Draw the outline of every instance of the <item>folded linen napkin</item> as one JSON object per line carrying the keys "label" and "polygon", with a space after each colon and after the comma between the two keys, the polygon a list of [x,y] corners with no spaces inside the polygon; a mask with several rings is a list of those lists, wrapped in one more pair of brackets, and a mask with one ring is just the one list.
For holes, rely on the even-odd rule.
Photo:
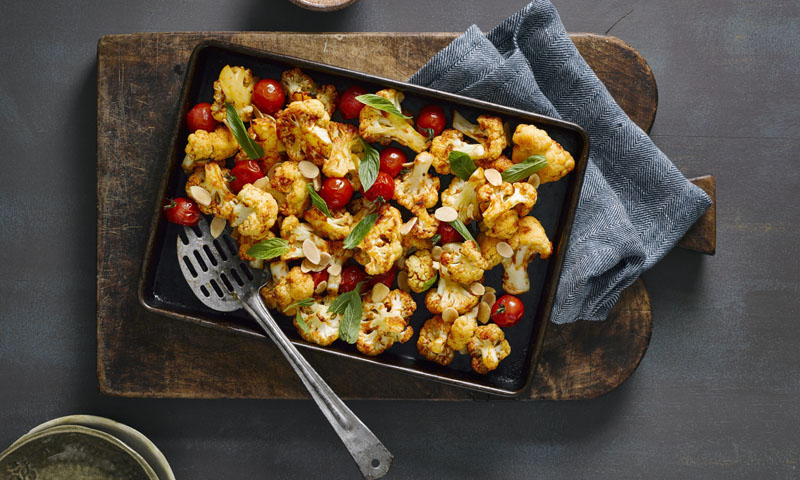
{"label": "folded linen napkin", "polygon": [[412,83],[568,120],[583,126],[590,135],[590,154],[584,182],[556,298],[552,321],[561,324],[578,320],[604,320],[622,291],[666,254],[711,204],[709,197],[700,189],[689,182],[651,140],[620,108],[579,53],[567,34],[555,8],[548,0],[535,0],[485,35],[474,25],[435,56],[410,79]]}

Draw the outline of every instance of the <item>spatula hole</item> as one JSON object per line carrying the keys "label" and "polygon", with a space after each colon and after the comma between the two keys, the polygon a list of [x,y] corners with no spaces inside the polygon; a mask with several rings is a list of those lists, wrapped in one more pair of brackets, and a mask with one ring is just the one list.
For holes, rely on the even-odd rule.
{"label": "spatula hole", "polygon": [[190,243],[189,242],[185,229],[183,229],[178,232],[179,239],[183,245],[187,245]]}
{"label": "spatula hole", "polygon": [[240,268],[245,275],[247,277],[248,281],[253,281],[254,277],[250,269],[246,264],[242,263],[241,262],[240,267]]}
{"label": "spatula hole", "polygon": [[233,242],[231,238],[227,236],[222,236],[223,240],[230,252],[234,256],[238,254],[238,248]]}
{"label": "spatula hole", "polygon": [[228,259],[228,255],[224,250],[221,245],[219,241],[219,239],[215,239],[213,243],[216,249],[219,253],[223,260],[227,260]]}
{"label": "spatula hole", "polygon": [[203,272],[207,272],[208,268],[205,262],[200,254],[197,250],[194,250],[193,253],[197,262],[200,266],[203,271]]}
{"label": "spatula hole", "polygon": [[234,290],[233,286],[228,278],[224,273],[220,273],[220,278],[229,292],[233,292]]}
{"label": "spatula hole", "polygon": [[192,264],[187,256],[184,256],[182,259],[184,263],[189,271],[192,277],[197,277],[198,275]]}
{"label": "spatula hole", "polygon": [[219,298],[223,298],[224,294],[222,290],[216,280],[212,279],[209,283],[216,293]]}
{"label": "spatula hole", "polygon": [[197,237],[202,238],[203,236],[203,232],[201,228],[198,226],[196,225],[191,227],[192,231],[194,232]]}
{"label": "spatula hole", "polygon": [[373,459],[371,462],[371,466],[374,468],[378,468],[379,467],[381,463],[379,459]]}
{"label": "spatula hole", "polygon": [[203,285],[199,287],[201,292],[206,298],[210,296],[210,294],[207,288]]}
{"label": "spatula hole", "polygon": [[231,268],[230,273],[234,280],[239,286],[243,286],[245,284],[244,283],[236,269],[232,269]]}
{"label": "spatula hole", "polygon": [[208,245],[203,245],[203,249],[207,257],[212,265],[215,266],[218,264],[217,260],[215,256],[212,252]]}

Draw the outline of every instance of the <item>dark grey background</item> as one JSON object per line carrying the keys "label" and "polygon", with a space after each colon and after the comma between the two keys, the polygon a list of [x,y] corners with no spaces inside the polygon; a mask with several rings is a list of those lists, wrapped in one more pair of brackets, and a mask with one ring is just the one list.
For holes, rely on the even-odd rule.
{"label": "dark grey background", "polygon": [[[652,138],[687,175],[715,174],[718,186],[718,254],[711,258],[676,250],[644,276],[653,302],[655,324],[651,346],[638,371],[621,388],[597,400],[576,402],[351,402],[351,406],[397,456],[389,478],[547,478],[735,478],[796,477],[800,453],[799,287],[797,249],[800,127],[800,6],[797,1],[716,0],[712,1],[556,1],[568,30],[615,34],[638,49],[650,63],[659,84],[660,104]],[[103,34],[147,31],[231,30],[368,31],[461,31],[474,22],[485,31],[524,5],[524,1],[365,1],[336,14],[304,12],[284,0],[116,1],[4,1],[0,18],[0,369],[0,450],[38,423],[64,414],[87,413],[109,416],[143,431],[163,449],[179,478],[357,478],[355,467],[311,401],[204,401],[117,399],[100,397],[95,376],[95,200],[96,42]]]}

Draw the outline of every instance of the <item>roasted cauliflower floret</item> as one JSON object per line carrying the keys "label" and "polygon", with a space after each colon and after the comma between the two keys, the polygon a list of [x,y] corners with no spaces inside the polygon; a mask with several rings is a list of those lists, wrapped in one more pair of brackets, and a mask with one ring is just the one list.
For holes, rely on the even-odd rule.
{"label": "roasted cauliflower floret", "polygon": [[519,124],[516,129],[513,138],[512,162],[520,163],[532,155],[538,154],[544,155],[547,161],[547,165],[537,172],[541,183],[557,181],[572,171],[575,165],[572,155],[568,152],[557,142],[551,139],[546,132],[532,125]]}
{"label": "roasted cauliflower floret", "polygon": [[513,236],[517,229],[519,219],[519,215],[516,210],[510,210],[501,214],[490,228],[485,222],[481,221],[479,223],[480,230],[489,236],[496,238],[505,240]]}
{"label": "roasted cauliflower floret", "polygon": [[229,220],[232,227],[237,228],[239,234],[259,240],[266,238],[277,219],[278,209],[277,202],[270,194],[250,184],[245,184],[236,197],[237,201],[234,206],[232,214]]}
{"label": "roasted cauliflower floret", "polygon": [[[366,105],[360,112],[359,121],[359,133],[366,141],[388,146],[393,140],[419,153],[425,151],[430,143],[427,138],[416,130],[412,121],[404,118]],[[398,111],[402,111],[400,105],[405,95],[393,89],[386,89],[377,92],[378,95],[392,102]]]}
{"label": "roasted cauliflower floret", "polygon": [[296,162],[287,161],[280,164],[274,168],[270,182],[271,187],[270,192],[275,198],[278,203],[280,213],[283,215],[291,215],[300,216],[310,207],[310,197],[306,186],[308,181],[301,173]]}
{"label": "roasted cauliflower floret", "polygon": [[330,211],[332,217],[328,217],[316,208],[310,208],[304,212],[304,218],[314,229],[316,233],[325,238],[332,240],[343,240],[349,233],[353,225],[353,216],[344,208]]}
{"label": "roasted cauliflower floret", "polygon": [[503,181],[500,186],[495,186],[487,182],[477,190],[477,196],[484,222],[490,230],[498,220],[505,214],[513,209],[519,216],[523,216],[529,213],[536,201],[537,197],[537,192],[533,185],[526,182],[518,182],[511,184]]}
{"label": "roasted cauliflower floret", "polygon": [[306,333],[297,323],[296,316],[293,322],[300,336],[305,340],[323,346],[329,345],[339,338],[339,324],[341,319],[341,315],[332,313],[327,310],[335,297],[328,295],[320,300],[316,301],[310,306],[300,307],[300,314],[309,330]]}
{"label": "roasted cauliflower floret", "polygon": [[222,163],[226,159],[236,155],[239,148],[238,144],[230,130],[225,125],[220,125],[212,132],[208,132],[204,130],[198,130],[192,133],[188,136],[184,159],[182,163],[182,167],[186,173],[190,173],[196,168],[210,162]]}
{"label": "roasted cauliflower floret", "polygon": [[[388,204],[384,204],[379,208],[376,222],[367,234],[357,246],[357,250],[354,257],[356,261],[363,265],[367,275],[377,275],[389,271],[395,262],[402,254],[403,250],[399,231],[402,221],[400,211]],[[354,226],[367,214],[367,209],[362,209],[353,220]]]}
{"label": "roasted cauliflower floret", "polygon": [[420,354],[427,359],[446,366],[452,362],[454,355],[454,350],[449,346],[447,341],[450,333],[452,324],[444,321],[440,315],[436,315],[426,321],[420,330],[417,345],[417,349]]}
{"label": "roasted cauliflower floret", "polygon": [[440,185],[440,181],[438,177],[429,173],[434,157],[429,152],[422,152],[415,158],[413,168],[409,171],[398,176],[395,180],[395,193],[394,198],[398,203],[412,212],[418,217],[417,223],[412,230],[412,234],[421,238],[430,238],[435,234],[438,227],[438,221],[427,212],[427,208],[433,207],[438,201],[438,192]]}
{"label": "roasted cauliflower floret", "polygon": [[512,257],[501,259],[505,270],[503,277],[503,288],[508,293],[516,295],[530,290],[530,283],[527,271],[528,264],[535,254],[539,254],[542,259],[548,258],[552,252],[552,244],[549,240],[540,222],[532,216],[526,216],[519,220],[518,230],[508,242],[514,250]]}
{"label": "roasted cauliflower floret", "polygon": [[[312,296],[314,292],[314,282],[311,274],[302,272],[300,267],[292,267],[285,276],[273,277],[260,291],[262,298],[267,306],[273,309],[277,308],[284,313],[288,315],[295,315],[295,309],[293,308],[286,310],[290,305],[298,301]],[[277,269],[286,268],[279,263]]]}
{"label": "roasted cauliflower floret", "polygon": [[442,205],[451,207],[457,211],[461,220],[466,224],[481,218],[481,211],[477,196],[477,190],[485,184],[484,170],[479,167],[473,173],[467,181],[465,181],[458,177],[454,177],[446,190],[442,194]]}
{"label": "roasted cauliflower floret", "polygon": [[[338,241],[329,241],[329,252],[332,257],[330,264],[327,270],[329,274],[327,282],[327,291],[332,294],[337,294],[341,281],[341,274],[342,268],[345,264],[353,255],[353,251],[349,249],[345,249],[342,242]],[[331,269],[334,265],[338,265],[338,273],[334,269],[335,274],[331,273]]]}
{"label": "roasted cauliflower floret", "polygon": [[483,257],[475,241],[470,240],[462,243],[448,243],[443,246],[443,252],[440,261],[440,274],[445,277],[455,282],[468,285],[482,280],[484,273],[489,267],[488,263]]}
{"label": "roasted cauliflower floret", "polygon": [[361,353],[372,356],[382,353],[396,342],[405,343],[413,334],[413,328],[408,323],[416,308],[416,304],[409,294],[395,288],[380,302],[374,302],[369,295],[365,297],[362,303],[363,315],[356,344],[357,348]]}
{"label": "roasted cauliflower floret", "polygon": [[480,115],[477,120],[478,124],[473,124],[467,120],[458,112],[454,110],[453,119],[453,128],[483,145],[486,152],[485,158],[490,161],[499,157],[503,152],[507,145],[506,137],[501,118],[485,115]]}
{"label": "roasted cauliflower floret", "polygon": [[285,108],[277,113],[277,130],[278,138],[284,143],[287,154],[291,160],[297,162],[308,160],[322,167],[325,160],[331,153],[332,142],[327,129],[331,118],[321,102],[315,99],[308,100],[292,102]]}
{"label": "roasted cauliflower floret", "polygon": [[504,240],[499,238],[490,236],[483,232],[481,232],[477,238],[478,243],[479,243],[482,255],[487,262],[488,267],[487,270],[491,269],[500,264],[503,258],[497,251],[496,247],[499,242]]}
{"label": "roasted cauliflower floret", "polygon": [[438,136],[433,139],[430,149],[430,153],[434,156],[433,166],[437,173],[442,174],[451,174],[449,156],[451,152],[456,151],[468,154],[474,161],[486,157],[486,150],[482,144],[469,144],[463,140],[463,134],[457,130],[453,129],[446,129]]}
{"label": "roasted cauliflower floret", "polygon": [[323,162],[322,171],[327,177],[343,177],[357,174],[361,158],[364,151],[360,140],[359,140],[357,128],[353,125],[335,122],[331,121],[328,126],[328,130],[332,143],[331,155]]}
{"label": "roasted cauliflower floret", "polygon": [[219,122],[227,119],[225,103],[232,103],[243,123],[251,120],[253,115],[252,96],[256,81],[250,69],[238,66],[231,67],[227,64],[221,71],[218,79],[213,83],[214,95],[214,102],[211,107],[212,116]]}
{"label": "roasted cauliflower floret", "polygon": [[416,236],[412,235],[406,235],[402,237],[401,243],[403,250],[403,256],[407,256],[417,250],[430,250],[433,246],[431,239],[427,238],[420,238]]}
{"label": "roasted cauliflower floret", "polygon": [[467,344],[474,334],[477,327],[477,319],[478,307],[474,307],[473,309],[455,319],[451,327],[447,341],[447,345],[454,350],[466,353]]}
{"label": "roasted cauliflower floret", "polygon": [[289,243],[289,251],[282,255],[279,259],[286,261],[304,258],[304,254],[302,250],[302,245],[305,240],[310,239],[317,247],[322,252],[328,252],[329,248],[326,241],[314,233],[312,229],[308,224],[301,223],[293,214],[284,218],[280,230],[280,236]]}
{"label": "roasted cauliflower floret", "polygon": [[502,331],[496,324],[487,324],[477,328],[474,335],[467,345],[469,353],[472,358],[472,367],[474,371],[481,374],[485,374],[497,368],[500,362],[510,354],[511,348]]}
{"label": "roasted cauliflower floret", "polygon": [[189,177],[185,186],[185,190],[188,196],[194,200],[197,200],[192,193],[192,187],[197,186],[201,187],[207,191],[211,197],[211,201],[209,205],[204,205],[200,202],[196,202],[201,212],[207,215],[212,215],[228,219],[230,219],[233,212],[236,197],[230,190],[226,178],[229,174],[229,170],[221,168],[217,163],[206,163],[203,169],[199,169]]}
{"label": "roasted cauliflower floret", "polygon": [[[276,122],[274,118],[267,116],[259,118],[253,118],[247,131],[249,136],[257,143],[261,146],[264,152],[264,156],[258,160],[262,162],[265,171],[269,169],[281,160],[281,153],[285,151],[285,147],[282,142],[278,139]],[[250,159],[241,148],[236,155],[236,162],[250,160]]]}
{"label": "roasted cauliflower floret", "polygon": [[281,80],[281,84],[290,101],[300,101],[312,99],[317,99],[321,101],[329,115],[332,115],[335,110],[337,97],[337,93],[333,85],[324,85],[320,89],[312,79],[298,68],[293,68],[282,73]]}
{"label": "roasted cauliflower floret", "polygon": [[497,170],[501,173],[509,168],[514,165],[514,162],[505,155],[501,155],[495,159],[491,160],[482,159],[475,161],[476,165],[485,169],[489,169],[492,168]]}
{"label": "roasted cauliflower floret", "polygon": [[437,288],[429,290],[425,299],[426,306],[431,313],[440,314],[449,307],[456,309],[459,314],[463,314],[467,312],[477,305],[480,299],[479,297],[471,293],[469,290],[459,283],[440,275]]}
{"label": "roasted cauliflower floret", "polygon": [[437,272],[434,268],[433,263],[433,259],[429,250],[423,249],[415,252],[408,257],[405,262],[404,267],[408,274],[408,284],[413,292],[420,293],[431,287],[430,283],[436,278]]}

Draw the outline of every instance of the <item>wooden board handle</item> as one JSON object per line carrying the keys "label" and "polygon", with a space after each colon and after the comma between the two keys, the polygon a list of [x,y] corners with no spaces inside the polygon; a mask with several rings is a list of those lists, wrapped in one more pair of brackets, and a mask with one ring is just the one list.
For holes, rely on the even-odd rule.
{"label": "wooden board handle", "polygon": [[712,204],[687,232],[677,245],[682,248],[709,255],[714,255],[716,247],[716,212],[715,181],[714,177],[709,175],[689,179],[691,182],[698,186],[706,192],[712,200]]}

